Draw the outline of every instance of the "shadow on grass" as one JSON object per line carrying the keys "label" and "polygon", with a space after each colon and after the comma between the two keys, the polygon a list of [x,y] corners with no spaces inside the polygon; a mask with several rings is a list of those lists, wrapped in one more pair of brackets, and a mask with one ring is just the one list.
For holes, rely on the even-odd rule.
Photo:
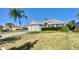
{"label": "shadow on grass", "polygon": [[35,31],[31,32],[28,32],[28,34],[37,34],[42,32],[40,31]]}
{"label": "shadow on grass", "polygon": [[39,41],[37,40],[33,42],[31,43],[32,42],[28,42],[17,48],[15,47],[8,49],[11,50],[31,50],[29,49],[33,48],[33,46]]}
{"label": "shadow on grass", "polygon": [[0,45],[6,43],[13,43],[18,40],[22,38],[20,37],[10,37],[12,38],[7,38],[3,40],[0,40]]}

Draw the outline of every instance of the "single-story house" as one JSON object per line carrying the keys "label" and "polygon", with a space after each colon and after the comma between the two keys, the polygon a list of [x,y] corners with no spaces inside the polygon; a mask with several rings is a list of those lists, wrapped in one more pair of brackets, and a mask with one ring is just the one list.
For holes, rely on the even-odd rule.
{"label": "single-story house", "polygon": [[13,26],[9,27],[11,26],[4,26],[3,30],[7,30],[6,29],[14,31],[17,30],[22,30],[23,28],[23,27],[15,25]]}
{"label": "single-story house", "polygon": [[14,30],[22,30],[23,28],[23,27],[16,25],[14,25],[16,26],[11,29]]}
{"label": "single-story house", "polygon": [[79,22],[78,22],[76,23],[75,24],[75,28],[79,28]]}
{"label": "single-story house", "polygon": [[34,20],[33,20],[29,23],[27,27],[28,29],[28,31],[41,31],[41,28],[46,27],[54,27],[61,26],[65,26],[66,24],[66,23],[60,20],[56,19],[52,19],[50,20],[45,20],[41,22]]}

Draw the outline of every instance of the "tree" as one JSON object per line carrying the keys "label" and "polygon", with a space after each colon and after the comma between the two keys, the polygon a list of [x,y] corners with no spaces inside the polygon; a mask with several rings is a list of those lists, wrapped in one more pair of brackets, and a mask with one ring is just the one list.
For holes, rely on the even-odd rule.
{"label": "tree", "polygon": [[21,27],[21,19],[24,18],[28,19],[27,16],[26,16],[24,11],[20,9],[14,8],[12,9],[10,9],[9,14],[15,21],[18,20],[19,20],[19,23]]}
{"label": "tree", "polygon": [[12,30],[13,27],[15,27],[15,25],[11,23],[6,23],[5,25],[6,29]]}
{"label": "tree", "polygon": [[72,20],[68,22],[67,25],[71,31],[72,30],[75,29],[75,25],[74,27],[75,23],[75,22],[76,21]]}
{"label": "tree", "polygon": [[0,29],[4,28],[2,27],[4,26],[0,25]]}
{"label": "tree", "polygon": [[1,24],[0,27],[0,33],[2,30],[3,26]]}

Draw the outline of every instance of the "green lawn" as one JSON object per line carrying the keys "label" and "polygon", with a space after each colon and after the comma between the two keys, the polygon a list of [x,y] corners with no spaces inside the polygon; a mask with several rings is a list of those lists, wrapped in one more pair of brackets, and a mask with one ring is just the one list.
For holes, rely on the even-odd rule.
{"label": "green lawn", "polygon": [[37,36],[39,38],[39,42],[38,40],[37,45],[36,43],[32,49],[33,50],[73,50],[77,49],[75,50],[79,49],[79,33],[71,33],[73,32],[69,33],[60,32],[57,32],[53,33],[42,33],[36,34],[36,38]]}
{"label": "green lawn", "polygon": [[[14,39],[16,40],[12,39],[14,41],[10,41],[10,40],[6,42],[5,40],[5,43],[1,44],[0,46],[4,47],[8,49],[15,47],[15,49],[25,50],[29,49],[30,50],[79,50],[79,33],[69,32],[65,33],[67,32],[39,32],[35,33],[29,33],[24,35],[19,39],[18,40]],[[32,42],[33,42],[33,44],[29,43]],[[34,42],[35,41],[37,42]]]}

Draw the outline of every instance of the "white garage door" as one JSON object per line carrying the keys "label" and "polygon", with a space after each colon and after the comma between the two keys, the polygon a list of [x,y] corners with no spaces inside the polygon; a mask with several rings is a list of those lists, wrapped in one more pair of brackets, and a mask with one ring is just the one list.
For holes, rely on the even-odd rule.
{"label": "white garage door", "polygon": [[28,30],[31,31],[41,31],[41,27],[38,25],[31,25],[33,26],[28,26]]}

